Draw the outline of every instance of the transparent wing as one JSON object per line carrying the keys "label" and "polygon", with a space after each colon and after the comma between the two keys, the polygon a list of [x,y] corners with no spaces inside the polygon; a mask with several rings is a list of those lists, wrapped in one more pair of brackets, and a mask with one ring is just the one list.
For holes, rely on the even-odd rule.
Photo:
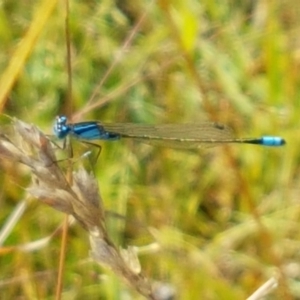
{"label": "transparent wing", "polygon": [[105,131],[117,134],[124,138],[134,138],[142,142],[157,145],[175,148],[191,149],[196,148],[204,148],[225,143],[242,142],[240,139],[234,139],[232,130],[228,127],[222,124],[210,122],[203,122],[205,123],[187,124],[175,124],[153,125],[147,125],[128,123],[118,123],[114,124],[104,123],[99,123]]}

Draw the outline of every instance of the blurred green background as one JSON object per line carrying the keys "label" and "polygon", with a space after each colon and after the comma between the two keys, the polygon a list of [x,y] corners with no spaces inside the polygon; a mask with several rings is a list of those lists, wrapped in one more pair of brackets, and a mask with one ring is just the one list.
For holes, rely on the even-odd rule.
{"label": "blurred green background", "polygon": [[[125,216],[127,221],[108,218],[109,231],[116,244],[124,247],[131,245],[144,247],[157,241],[161,247],[158,251],[145,250],[140,256],[142,268],[147,277],[159,282],[167,282],[177,290],[178,299],[245,299],[272,276],[279,277],[279,286],[267,299],[300,299],[299,164],[300,68],[300,2],[289,0],[256,1],[166,0],[156,1],[71,1],[69,21],[72,67],[72,96],[68,90],[68,74],[66,64],[65,3],[52,1],[54,8],[47,18],[41,4],[18,1],[2,2],[0,8],[0,50],[1,90],[8,92],[0,100],[4,106],[3,113],[37,125],[46,133],[52,134],[52,125],[56,115],[62,113],[68,114],[75,121],[94,119],[109,122],[129,122],[153,124],[194,122],[209,120],[225,123],[232,127],[238,137],[253,137],[265,134],[280,135],[286,139],[287,146],[276,149],[247,145],[233,145],[214,148],[203,151],[182,151],[145,145],[133,141],[103,142],[101,155],[95,169],[106,208]],[[27,208],[14,229],[4,242],[0,258],[1,272],[0,287],[1,299],[53,299],[60,244],[59,236],[37,251],[25,252],[7,248],[41,239],[52,233],[65,217],[60,213],[30,198]],[[70,229],[65,272],[63,299],[141,299],[110,273],[88,260],[89,243],[86,233],[76,224]],[[9,167],[1,161],[1,174],[0,223],[4,223],[21,200],[25,199],[31,174],[22,166]],[[37,15],[45,21],[44,25],[38,23],[33,27],[39,32],[29,45],[28,54],[22,62],[14,52],[25,44],[25,36]],[[78,156],[86,150],[78,141],[74,141]],[[15,73],[15,78],[7,69],[9,65]],[[11,88],[7,82],[11,77],[13,84]]]}

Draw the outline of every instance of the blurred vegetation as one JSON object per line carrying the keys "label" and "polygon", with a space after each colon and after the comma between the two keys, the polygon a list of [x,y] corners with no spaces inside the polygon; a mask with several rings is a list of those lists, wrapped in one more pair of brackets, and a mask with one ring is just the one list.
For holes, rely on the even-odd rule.
{"label": "blurred vegetation", "polygon": [[[72,94],[68,89],[68,81],[65,24],[66,10],[64,1],[57,2],[48,15],[41,5],[18,1],[2,2],[0,8],[0,64],[3,113],[37,125],[50,135],[56,114],[65,113],[75,121],[94,119],[109,122],[129,122],[153,124],[195,122],[203,120],[213,120],[230,125],[239,137],[253,137],[265,134],[280,135],[286,139],[287,146],[276,149],[247,145],[234,145],[196,151],[182,151],[145,145],[133,141],[103,142],[101,155],[96,165],[89,168],[96,173],[106,208],[125,216],[126,220],[109,218],[108,227],[115,242],[121,246],[133,245],[143,247],[156,242],[161,246],[157,251],[145,251],[140,256],[143,271],[150,279],[174,286],[179,299],[245,299],[274,275],[280,283],[267,299],[300,299],[300,280],[299,254],[300,244],[299,153],[300,73],[300,1],[211,1],[205,0],[105,1],[71,1],[69,22],[72,68]],[[0,220],[3,225],[19,203],[26,198],[27,208],[1,248],[1,299],[33,298],[50,299],[54,296],[60,241],[59,234],[45,247],[33,252],[24,252],[12,247],[38,240],[51,234],[63,221],[64,215],[27,197],[26,188],[30,181],[30,172],[22,166],[1,162],[1,181]],[[63,299],[123,299],[138,296],[110,273],[88,261],[89,242],[84,231],[76,224],[69,231]],[[27,32],[38,15],[45,23],[38,23],[36,36],[27,47],[28,54],[22,62],[16,54],[17,49],[24,49]],[[88,149],[77,141],[72,141],[78,156]],[[9,65],[15,76],[7,70]],[[14,60],[20,63],[18,70]]]}

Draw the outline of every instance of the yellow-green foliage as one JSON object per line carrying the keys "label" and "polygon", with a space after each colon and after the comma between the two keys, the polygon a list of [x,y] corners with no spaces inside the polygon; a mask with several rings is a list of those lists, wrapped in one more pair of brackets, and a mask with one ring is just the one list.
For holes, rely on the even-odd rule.
{"label": "yellow-green foliage", "polygon": [[[125,219],[107,217],[109,234],[117,246],[124,247],[131,245],[141,247],[140,262],[145,276],[162,284],[166,283],[176,290],[178,299],[245,299],[272,277],[278,278],[278,288],[272,291],[269,299],[294,299],[300,297],[299,277],[300,217],[299,175],[300,57],[300,1],[213,1],[209,0],[111,1],[70,1],[69,26],[72,69],[72,92],[69,92],[66,43],[66,6],[64,1],[33,1],[4,1],[0,7],[0,105],[3,113],[36,125],[48,134],[52,134],[52,125],[56,115],[62,113],[73,116],[73,121],[96,120],[108,122],[129,122],[150,124],[196,122],[211,120],[227,124],[232,127],[238,137],[258,137],[265,134],[283,136],[287,142],[286,146],[275,149],[249,145],[232,145],[197,151],[184,151],[154,147],[127,140],[101,143],[102,151],[96,164],[83,163],[95,172],[106,209],[123,215]],[[12,247],[38,240],[50,235],[63,221],[64,215],[28,196],[26,189],[32,179],[27,167],[1,160],[1,182],[0,219],[3,226],[18,204],[26,198],[26,210],[2,245],[0,260],[1,270],[0,299],[15,299],[21,296],[27,299],[52,299],[55,292],[60,236],[56,236],[44,247],[33,252],[24,252]],[[63,293],[64,299],[120,299],[141,297],[112,273],[88,261],[89,243],[86,232],[77,224],[70,229],[67,247]],[[77,168],[88,146],[72,141]]]}

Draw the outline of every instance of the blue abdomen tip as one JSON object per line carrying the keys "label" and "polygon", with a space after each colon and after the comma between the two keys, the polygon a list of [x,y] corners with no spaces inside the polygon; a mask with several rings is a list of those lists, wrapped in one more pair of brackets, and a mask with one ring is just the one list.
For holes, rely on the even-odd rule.
{"label": "blue abdomen tip", "polygon": [[274,146],[272,147],[281,146],[283,145],[287,143],[286,142],[283,138],[274,136],[265,136],[261,138],[262,142],[262,145],[269,146]]}

